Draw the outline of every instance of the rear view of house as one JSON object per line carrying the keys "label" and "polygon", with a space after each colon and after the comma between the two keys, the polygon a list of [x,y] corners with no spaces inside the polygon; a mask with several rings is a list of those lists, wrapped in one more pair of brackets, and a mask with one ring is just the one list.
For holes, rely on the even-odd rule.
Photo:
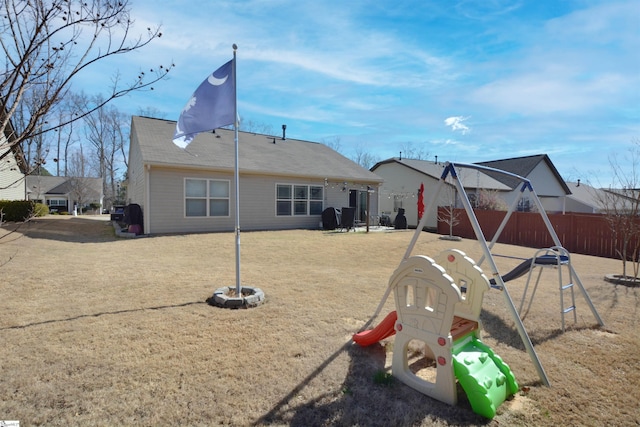
{"label": "rear view of house", "polygon": [[[128,203],[139,204],[143,209],[144,233],[171,233],[233,231],[235,224],[234,174],[234,130],[222,129],[200,134],[183,150],[172,142],[176,122],[136,116],[132,119],[127,190]],[[240,223],[242,230],[270,230],[320,227],[322,211],[328,207],[355,207],[357,220],[365,221],[370,212],[377,212],[377,192],[382,179],[323,144],[286,138],[284,130],[282,136],[271,136],[239,131]]]}

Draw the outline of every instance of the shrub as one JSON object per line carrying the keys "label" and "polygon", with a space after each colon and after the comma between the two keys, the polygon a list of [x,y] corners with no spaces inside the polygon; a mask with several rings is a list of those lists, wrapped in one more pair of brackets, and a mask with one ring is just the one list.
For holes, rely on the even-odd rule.
{"label": "shrub", "polygon": [[26,220],[33,215],[36,209],[36,203],[31,201],[10,201],[4,200],[0,202],[0,208],[4,215],[4,221],[11,222],[21,222]]}
{"label": "shrub", "polygon": [[45,216],[49,214],[49,208],[47,205],[40,203],[35,203],[34,210],[34,215],[37,217],[41,217]]}
{"label": "shrub", "polygon": [[507,204],[499,195],[498,191],[481,189],[478,197],[476,209],[491,210],[506,211],[508,208]]}

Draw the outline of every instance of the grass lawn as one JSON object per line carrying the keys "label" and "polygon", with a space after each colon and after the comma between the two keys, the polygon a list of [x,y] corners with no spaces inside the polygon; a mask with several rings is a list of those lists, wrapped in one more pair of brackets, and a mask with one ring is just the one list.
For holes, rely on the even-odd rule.
{"label": "grass lawn", "polygon": [[[204,303],[218,287],[235,285],[234,233],[154,236],[134,239],[116,238],[109,222],[95,218],[51,216],[27,223],[11,234],[11,224],[0,230],[1,295],[0,336],[3,352],[0,365],[0,420],[19,420],[22,426],[157,425],[438,426],[461,425],[502,426],[627,426],[640,424],[640,339],[638,333],[639,289],[605,282],[604,274],[621,272],[621,261],[574,254],[573,263],[606,325],[600,328],[581,296],[577,295],[578,321],[567,315],[567,330],[562,334],[557,273],[545,271],[535,298],[524,322],[552,386],[543,386],[523,346],[499,291],[493,290],[485,295],[482,317],[484,328],[483,339],[513,370],[521,389],[513,399],[504,403],[492,421],[474,414],[466,397],[460,393],[458,406],[450,406],[421,394],[389,376],[394,337],[365,349],[351,343],[351,337],[371,318],[413,235],[413,231],[346,233],[304,230],[242,233],[241,240],[242,284],[263,289],[267,299],[260,307],[243,310],[220,309]],[[423,232],[413,253],[433,257],[446,248],[458,248],[477,260],[482,252],[475,240],[443,241],[433,234]],[[502,274],[535,253],[535,249],[497,244],[493,251]],[[518,306],[526,276],[506,284]],[[390,297],[374,325],[396,306]]]}

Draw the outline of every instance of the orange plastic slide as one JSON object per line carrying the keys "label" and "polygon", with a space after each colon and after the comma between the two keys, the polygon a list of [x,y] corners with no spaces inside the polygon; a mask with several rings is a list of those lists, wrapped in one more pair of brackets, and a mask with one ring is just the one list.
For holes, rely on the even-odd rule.
{"label": "orange plastic slide", "polygon": [[396,311],[391,311],[384,319],[381,323],[371,330],[363,331],[353,335],[353,341],[362,346],[368,346],[376,343],[396,333],[394,327],[397,319],[397,315]]}

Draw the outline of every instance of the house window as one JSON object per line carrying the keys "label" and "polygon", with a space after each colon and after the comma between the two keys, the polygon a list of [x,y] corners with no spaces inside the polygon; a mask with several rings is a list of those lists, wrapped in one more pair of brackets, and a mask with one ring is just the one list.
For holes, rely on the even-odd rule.
{"label": "house window", "polygon": [[517,211],[522,212],[530,212],[531,210],[531,204],[529,198],[524,197],[519,200],[517,208]]}
{"label": "house window", "polygon": [[66,203],[67,203],[65,199],[50,199],[47,201],[50,206],[62,206],[66,207]]}
{"label": "house window", "polygon": [[323,210],[323,192],[324,188],[321,186],[310,186],[310,196],[309,207],[310,215],[321,215]]}
{"label": "house window", "polygon": [[225,217],[229,216],[229,207],[230,203],[229,196],[229,181],[225,180],[185,179],[185,215],[188,217],[204,217],[208,216],[221,217]]}
{"label": "house window", "polygon": [[281,184],[277,184],[276,193],[276,216],[298,216],[321,215],[323,208],[323,193],[324,187],[320,186]]}

